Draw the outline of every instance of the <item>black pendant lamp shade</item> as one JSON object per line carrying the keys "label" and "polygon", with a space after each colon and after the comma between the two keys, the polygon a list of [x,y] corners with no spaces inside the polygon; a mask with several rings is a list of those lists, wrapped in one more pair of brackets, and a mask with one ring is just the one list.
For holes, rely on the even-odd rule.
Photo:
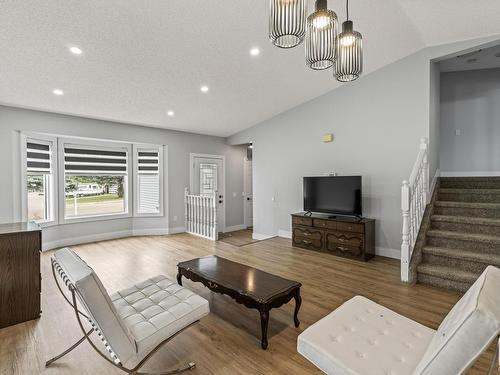
{"label": "black pendant lamp shade", "polygon": [[336,41],[338,29],[338,21],[336,13],[331,10],[327,9],[327,0],[316,0],[315,5],[315,10],[307,19],[305,53],[306,51],[306,64],[311,68],[317,70],[321,70],[329,68],[334,64],[336,57]]}
{"label": "black pendant lamp shade", "polygon": [[303,40],[305,35],[306,13],[306,0],[270,0],[269,36],[272,43],[278,47],[283,48],[291,48],[300,44]]}
{"label": "black pendant lamp shade", "polygon": [[342,25],[342,32],[338,35],[336,44],[337,52],[337,59],[334,72],[338,81],[343,82],[349,82],[357,79],[362,74],[363,64],[362,41],[362,35],[353,29],[353,22],[349,20],[348,5],[348,0],[346,1],[347,13],[347,20]]}

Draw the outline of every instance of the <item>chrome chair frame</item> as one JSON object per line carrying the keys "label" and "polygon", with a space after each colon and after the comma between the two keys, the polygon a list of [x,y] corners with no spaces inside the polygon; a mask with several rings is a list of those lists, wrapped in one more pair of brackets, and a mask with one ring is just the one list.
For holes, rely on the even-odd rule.
{"label": "chrome chair frame", "polygon": [[[99,329],[97,324],[93,321],[92,317],[84,313],[78,308],[77,299],[78,291],[57,261],[52,257],[52,273],[57,287],[66,301],[73,308],[79,327],[84,335],[78,341],[56,356],[46,362],[45,367],[49,367],[53,363],[72,351],[86,340],[90,345],[102,358],[115,367],[131,375],[167,375],[178,374],[193,369],[196,365],[193,361],[182,367],[164,372],[139,372],[142,367],[160,348],[179,334],[200,321],[196,321],[185,327],[157,345],[141,360],[132,368],[128,368],[124,366],[108,344],[103,334]],[[95,332],[103,343],[111,359],[99,349],[90,337]],[[67,297],[59,283],[57,273],[63,281],[71,294],[71,301]],[[85,319],[93,326],[87,331],[84,327],[81,317]]]}

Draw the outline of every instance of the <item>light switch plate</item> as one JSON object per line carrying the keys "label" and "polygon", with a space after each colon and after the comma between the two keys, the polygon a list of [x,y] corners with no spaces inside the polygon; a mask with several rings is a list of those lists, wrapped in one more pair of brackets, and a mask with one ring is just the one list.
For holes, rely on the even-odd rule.
{"label": "light switch plate", "polygon": [[461,129],[455,129],[455,135],[457,136],[461,136]]}
{"label": "light switch plate", "polygon": [[333,141],[334,137],[333,138],[333,134],[329,133],[324,135],[323,134],[322,140],[324,143],[328,143]]}

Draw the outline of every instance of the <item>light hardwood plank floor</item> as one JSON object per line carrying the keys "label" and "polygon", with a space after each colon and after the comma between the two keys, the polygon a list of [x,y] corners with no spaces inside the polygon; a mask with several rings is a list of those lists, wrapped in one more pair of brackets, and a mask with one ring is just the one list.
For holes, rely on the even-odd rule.
{"label": "light hardwood plank floor", "polygon": [[[216,243],[185,234],[170,236],[138,237],[87,244],[73,247],[97,272],[110,293],[160,273],[175,279],[177,262],[205,255],[216,254],[288,278],[301,281],[303,302],[300,314],[301,325],[298,329],[293,326],[293,302],[271,312],[269,339],[269,350],[260,350],[260,324],[258,312],[244,308],[227,297],[211,293],[200,284],[184,279],[184,284],[210,301],[211,314],[198,324],[181,334],[159,351],[144,369],[154,371],[166,370],[192,360],[197,363],[197,368],[188,374],[321,374],[318,370],[296,352],[296,339],[300,332],[355,295],[363,295],[399,313],[435,329],[460,296],[458,293],[420,285],[410,286],[399,282],[399,261],[377,257],[367,264],[291,247],[290,240],[276,238],[242,247],[238,247],[222,242]],[[124,374],[109,365],[85,343],[49,368],[44,368],[44,361],[59,353],[80,337],[80,332],[71,309],[62,298],[56,288],[50,270],[50,251],[42,254],[42,288],[43,312],[41,319],[0,330],[0,375],[21,374]],[[493,354],[491,349],[478,360],[470,374],[485,374]]]}

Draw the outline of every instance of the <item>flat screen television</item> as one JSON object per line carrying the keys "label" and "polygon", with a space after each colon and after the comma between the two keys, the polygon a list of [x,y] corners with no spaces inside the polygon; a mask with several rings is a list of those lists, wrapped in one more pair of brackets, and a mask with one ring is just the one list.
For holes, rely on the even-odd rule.
{"label": "flat screen television", "polygon": [[323,177],[304,177],[303,181],[304,211],[323,213],[331,214],[333,216],[337,215],[362,217],[362,204],[361,200],[362,176],[325,176]]}

